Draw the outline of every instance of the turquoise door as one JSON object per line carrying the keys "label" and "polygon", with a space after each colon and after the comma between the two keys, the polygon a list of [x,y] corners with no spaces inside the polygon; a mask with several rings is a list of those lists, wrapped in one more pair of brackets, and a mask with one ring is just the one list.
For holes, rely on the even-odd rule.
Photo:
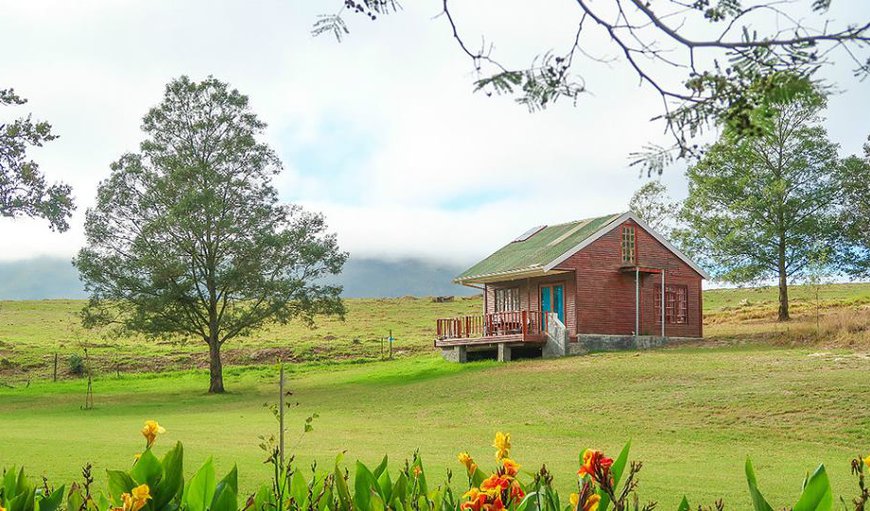
{"label": "turquoise door", "polygon": [[541,307],[542,317],[546,319],[546,314],[552,312],[556,313],[560,321],[564,324],[565,320],[564,315],[564,290],[563,285],[554,285],[550,286],[541,286],[541,297],[540,301]]}

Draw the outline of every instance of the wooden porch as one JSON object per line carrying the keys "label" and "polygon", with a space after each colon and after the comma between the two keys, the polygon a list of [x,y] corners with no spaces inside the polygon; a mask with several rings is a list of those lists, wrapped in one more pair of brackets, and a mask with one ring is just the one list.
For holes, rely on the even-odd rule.
{"label": "wooden porch", "polygon": [[542,314],[538,311],[520,310],[522,311],[509,311],[440,319],[436,319],[436,332],[435,347],[444,347],[494,344],[505,343],[520,343],[541,344],[545,342],[547,337],[546,324]]}

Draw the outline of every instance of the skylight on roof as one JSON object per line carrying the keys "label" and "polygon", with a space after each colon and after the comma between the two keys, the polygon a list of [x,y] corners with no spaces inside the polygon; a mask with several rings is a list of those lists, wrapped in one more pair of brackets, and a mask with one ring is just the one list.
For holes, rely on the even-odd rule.
{"label": "skylight on roof", "polygon": [[517,238],[512,241],[514,242],[522,242],[527,240],[542,230],[547,226],[545,225],[541,225],[532,228],[526,231]]}

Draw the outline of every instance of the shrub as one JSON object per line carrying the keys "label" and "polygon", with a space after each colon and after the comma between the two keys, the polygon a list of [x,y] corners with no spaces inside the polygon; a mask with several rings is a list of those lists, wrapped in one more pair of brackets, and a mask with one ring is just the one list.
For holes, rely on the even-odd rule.
{"label": "shrub", "polygon": [[77,354],[72,354],[68,360],[68,366],[70,373],[79,376],[83,375],[85,370],[83,357]]}

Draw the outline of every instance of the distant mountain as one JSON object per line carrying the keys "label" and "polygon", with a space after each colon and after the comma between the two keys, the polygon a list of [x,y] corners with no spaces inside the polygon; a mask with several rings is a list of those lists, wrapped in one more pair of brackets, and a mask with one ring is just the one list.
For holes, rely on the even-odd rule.
{"label": "distant mountain", "polygon": [[78,277],[78,272],[72,265],[70,259],[45,257],[9,262],[0,262],[0,299],[17,299],[15,300],[70,298],[85,298],[86,294]]}
{"label": "distant mountain", "polygon": [[[452,284],[452,278],[466,269],[460,265],[441,264],[412,258],[393,260],[370,258],[351,258],[345,265],[343,273],[331,281],[345,286],[343,296],[350,298],[361,297],[384,297],[450,295],[470,295],[479,292],[474,289]],[[11,262],[0,262],[0,299],[26,300],[31,299],[79,298],[86,297],[77,272],[68,259],[43,257]]]}

